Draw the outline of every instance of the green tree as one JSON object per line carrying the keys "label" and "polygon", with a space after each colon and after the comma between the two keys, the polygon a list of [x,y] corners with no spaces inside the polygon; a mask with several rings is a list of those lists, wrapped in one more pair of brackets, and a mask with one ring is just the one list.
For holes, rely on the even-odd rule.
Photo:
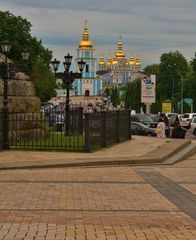
{"label": "green tree", "polygon": [[146,66],[143,71],[145,74],[150,75],[154,75],[159,76],[159,64],[153,64]]}
{"label": "green tree", "polygon": [[31,23],[24,19],[20,16],[15,16],[9,12],[7,10],[6,12],[0,11],[0,41],[7,40],[9,40],[12,46],[8,57],[14,61],[16,63],[20,62],[21,60],[21,52],[23,47],[26,47],[30,45],[31,33],[30,35],[31,27],[32,27]]}
{"label": "green tree", "polygon": [[190,63],[191,67],[193,72],[196,73],[196,54],[195,52],[195,57]]}
{"label": "green tree", "polygon": [[119,104],[120,104],[120,99],[119,92],[117,86],[116,86],[112,88],[111,93],[111,100],[113,104],[115,107]]}
{"label": "green tree", "polygon": [[[183,92],[184,98],[191,98],[193,101],[193,112],[196,112],[196,80],[196,58],[194,58],[190,63],[190,71],[188,75],[187,75],[185,80],[184,81],[184,94]],[[185,110],[183,111],[190,112],[190,106],[188,106],[187,109],[183,109]],[[185,103],[184,106],[186,106]]]}
{"label": "green tree", "polygon": [[106,96],[110,96],[110,89],[111,88],[107,87],[104,89],[104,94],[105,92]]}
{"label": "green tree", "polygon": [[125,89],[125,95],[124,99],[125,103],[125,108],[127,109],[131,108],[131,83],[128,83]]}
{"label": "green tree", "polygon": [[141,100],[141,80],[139,77],[138,79],[132,80],[132,82],[128,84],[127,85],[126,91],[125,94],[125,106],[126,108],[130,108],[136,110],[136,111],[140,111],[141,105],[142,107]]}
{"label": "green tree", "polygon": [[48,68],[46,64],[40,61],[39,61],[34,65],[33,70],[33,72],[31,78],[32,82],[33,81],[37,95],[41,100],[43,102],[47,101],[47,100],[56,95],[55,89],[56,85],[56,81],[54,75],[51,71],[48,71]]}
{"label": "green tree", "polygon": [[160,62],[159,67],[160,70],[159,75],[157,82],[157,99],[160,104],[164,100],[169,99],[173,102],[174,106],[174,110],[177,111],[177,103],[180,102],[181,98],[181,90],[182,78],[184,78],[187,74],[189,70],[188,62],[187,61],[183,55],[177,51],[175,52],[171,52],[162,54],[160,58]]}
{"label": "green tree", "polygon": [[[22,63],[21,52],[26,47],[30,53],[30,57],[28,63],[28,71],[27,71],[29,75],[33,75],[33,79],[36,75],[39,78],[35,81],[40,84],[35,87],[37,96],[40,96],[41,91],[44,95],[40,98],[46,100],[51,94],[46,93],[45,89],[41,89],[47,87],[42,84],[43,80],[46,82],[48,81],[48,77],[51,73],[49,65],[51,61],[52,57],[52,51],[44,47],[41,40],[37,40],[36,38],[31,35],[31,30],[32,24],[26,19],[19,16],[15,16],[8,11],[0,11],[0,41],[9,40],[11,44],[11,48],[10,52],[8,56],[14,63]],[[44,72],[43,69],[43,65],[44,63]],[[38,73],[39,69],[41,72]],[[55,90],[53,88],[52,92]],[[40,67],[37,66],[40,64]]]}

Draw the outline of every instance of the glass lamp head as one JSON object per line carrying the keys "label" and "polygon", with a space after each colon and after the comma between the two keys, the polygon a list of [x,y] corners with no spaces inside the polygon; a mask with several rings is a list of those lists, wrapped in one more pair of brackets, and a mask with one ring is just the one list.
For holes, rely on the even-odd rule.
{"label": "glass lamp head", "polygon": [[51,62],[52,66],[55,72],[57,71],[60,63],[60,60],[59,62],[56,58],[52,61]]}
{"label": "glass lamp head", "polygon": [[3,40],[5,41],[1,42],[1,46],[3,53],[8,53],[10,51],[11,47],[11,45],[9,41],[7,40]]}

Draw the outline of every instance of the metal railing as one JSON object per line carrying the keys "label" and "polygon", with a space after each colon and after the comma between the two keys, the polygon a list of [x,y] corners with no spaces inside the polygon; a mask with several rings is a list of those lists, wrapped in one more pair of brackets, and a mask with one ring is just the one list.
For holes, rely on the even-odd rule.
{"label": "metal railing", "polygon": [[108,112],[86,113],[85,116],[85,120],[84,124],[85,128],[85,150],[88,152],[98,148],[105,147],[112,144],[121,142],[131,138],[131,111],[129,110],[127,111],[114,111]]}
{"label": "metal railing", "polygon": [[[46,150],[84,152],[88,152],[116,143],[118,143],[131,138],[130,122],[131,124],[130,115],[130,111],[101,112],[87,113],[83,113],[83,108],[79,108],[70,110],[69,121],[69,133],[65,132],[66,115],[64,111],[57,109],[43,113],[38,114],[34,113],[9,113],[8,125],[9,127],[9,149],[34,150]],[[0,112],[0,146],[3,146],[2,128],[3,114]]]}

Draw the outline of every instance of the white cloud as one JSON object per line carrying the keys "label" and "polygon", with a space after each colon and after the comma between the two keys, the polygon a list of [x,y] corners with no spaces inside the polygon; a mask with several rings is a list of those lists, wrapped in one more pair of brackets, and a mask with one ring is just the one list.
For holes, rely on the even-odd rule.
{"label": "white cloud", "polygon": [[130,54],[130,51],[139,52],[144,65],[158,62],[160,56],[163,52],[180,50],[188,60],[194,55],[196,44],[196,31],[195,27],[196,23],[196,17],[195,13],[196,7],[196,1],[194,0],[134,0],[101,0],[97,1],[93,0],[59,0],[55,2],[50,0],[1,0],[1,8],[3,11],[8,10],[14,14],[27,18],[32,24],[32,34],[42,39],[43,43],[53,50],[55,57],[62,58],[62,54],[66,54],[68,51],[74,54],[82,35],[84,20],[88,20],[90,38],[94,44],[98,59],[101,52],[108,53],[116,51],[119,34],[121,35],[124,45],[124,51]]}

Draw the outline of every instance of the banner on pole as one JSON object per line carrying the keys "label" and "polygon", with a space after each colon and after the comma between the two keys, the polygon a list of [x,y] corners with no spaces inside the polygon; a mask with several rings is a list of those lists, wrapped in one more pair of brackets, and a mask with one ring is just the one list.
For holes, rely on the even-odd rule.
{"label": "banner on pole", "polygon": [[156,76],[154,75],[146,75],[142,77],[141,82],[141,102],[144,103],[155,103],[156,89]]}

